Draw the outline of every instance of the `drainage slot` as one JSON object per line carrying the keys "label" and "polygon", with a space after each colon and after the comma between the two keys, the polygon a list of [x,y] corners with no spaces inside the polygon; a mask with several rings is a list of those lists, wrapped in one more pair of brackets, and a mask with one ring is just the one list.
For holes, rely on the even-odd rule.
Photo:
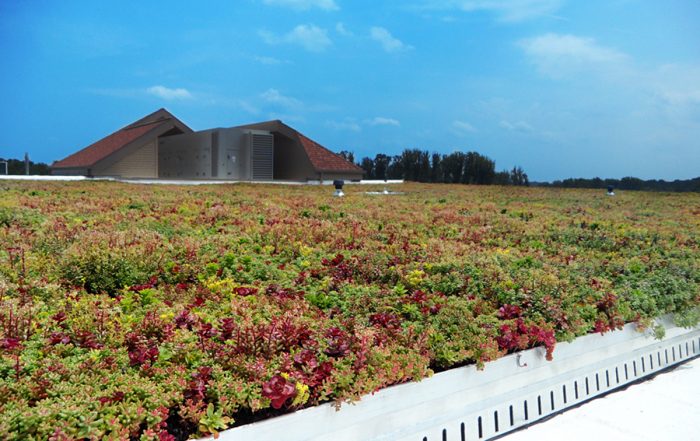
{"label": "drainage slot", "polygon": [[460,426],[461,440],[462,441],[466,441],[466,436],[465,425],[463,421]]}
{"label": "drainage slot", "polygon": [[483,438],[482,423],[482,418],[480,417],[479,416],[477,421],[478,425],[478,435],[479,439]]}
{"label": "drainage slot", "polygon": [[525,400],[523,404],[524,406],[524,420],[527,421],[528,421],[529,417],[528,412],[528,402],[526,401]]}
{"label": "drainage slot", "polygon": [[574,385],[575,399],[577,399],[579,398],[578,389],[578,385],[576,381],[575,380]]}
{"label": "drainage slot", "polygon": [[442,432],[442,441],[447,441],[447,433],[446,429],[443,429]]}
{"label": "drainage slot", "polygon": [[668,350],[666,349],[664,350],[665,354],[665,359],[667,365],[669,362],[668,354]]}
{"label": "drainage slot", "polygon": [[628,368],[626,362],[624,365],[625,377],[626,382],[629,378],[628,373]]}
{"label": "drainage slot", "polygon": [[635,377],[637,376],[637,372],[636,361],[633,361],[633,373]]}
{"label": "drainage slot", "polygon": [[513,407],[511,404],[509,407],[509,413],[510,425],[513,426],[514,424],[514,416]]}
{"label": "drainage slot", "polygon": [[610,383],[609,372],[607,369],[605,374],[606,378],[606,387],[610,388]]}
{"label": "drainage slot", "polygon": [[555,391],[550,391],[550,407],[552,411],[555,409],[554,392]]}
{"label": "drainage slot", "polygon": [[599,375],[600,374],[596,373],[596,390],[599,391],[600,391],[600,386]]}
{"label": "drainage slot", "polygon": [[495,432],[498,432],[499,430],[498,415],[498,411],[494,411],[494,426]]}
{"label": "drainage slot", "polygon": [[659,367],[661,367],[662,364],[661,359],[660,352],[657,352],[657,359]]}
{"label": "drainage slot", "polygon": [[690,354],[689,345],[687,341],[685,344],[686,352],[686,356],[689,356]]}
{"label": "drainage slot", "polygon": [[542,413],[541,396],[538,396],[537,403],[538,401],[538,413],[541,417]]}
{"label": "drainage slot", "polygon": [[423,441],[428,441],[428,438],[427,437],[423,437]]}
{"label": "drainage slot", "polygon": [[566,389],[566,385],[563,385],[562,387],[563,399],[563,403],[566,404],[567,402],[567,396]]}
{"label": "drainage slot", "polygon": [[651,354],[649,354],[649,358],[650,368],[652,371],[654,368],[653,358]]}
{"label": "drainage slot", "polygon": [[615,367],[615,372],[616,384],[619,384],[620,382],[619,376],[619,372],[618,367]]}
{"label": "drainage slot", "polygon": [[645,366],[645,361],[643,356],[641,359],[642,372],[645,372],[646,371]]}
{"label": "drainage slot", "polygon": [[589,381],[587,376],[585,379],[585,383],[586,395],[588,395],[590,394],[589,385]]}
{"label": "drainage slot", "polygon": [[676,360],[676,354],[675,347],[672,347],[672,358],[675,363]]}

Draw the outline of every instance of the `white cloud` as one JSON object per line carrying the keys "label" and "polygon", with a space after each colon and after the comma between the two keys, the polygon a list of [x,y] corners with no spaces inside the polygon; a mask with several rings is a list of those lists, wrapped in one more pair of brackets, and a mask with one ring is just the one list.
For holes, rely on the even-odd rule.
{"label": "white cloud", "polygon": [[162,99],[168,100],[189,99],[193,97],[191,93],[187,89],[183,88],[169,88],[161,85],[157,85],[146,89],[147,93]]}
{"label": "white cloud", "polygon": [[592,38],[550,33],[519,41],[519,45],[541,73],[557,79],[576,76],[583,72],[587,74],[592,73],[607,81],[629,90],[636,90],[661,99],[665,104],[676,107],[684,107],[700,104],[700,66],[694,65],[671,64],[653,67],[645,66],[638,66],[630,56],[619,50],[601,45]]}
{"label": "white cloud", "polygon": [[525,121],[519,121],[513,122],[505,120],[501,120],[499,124],[501,127],[507,130],[512,131],[527,133],[534,131],[533,127]]}
{"label": "white cloud", "polygon": [[495,14],[500,22],[519,22],[543,16],[550,16],[562,6],[563,0],[425,0],[423,3],[423,8],[444,10],[449,9],[456,9],[468,12],[474,12],[483,11]]}
{"label": "white cloud", "polygon": [[254,59],[259,63],[266,65],[276,65],[285,64],[286,62],[282,60],[273,57],[265,56],[255,56]]}
{"label": "white cloud", "polygon": [[366,122],[370,125],[373,126],[393,126],[397,127],[400,126],[400,122],[397,120],[393,118],[381,117],[376,117]]}
{"label": "white cloud", "polygon": [[334,0],[263,0],[266,5],[279,6],[291,8],[297,10],[308,10],[313,8],[317,8],[328,11],[334,11],[340,9]]}
{"label": "white cloud", "polygon": [[412,49],[412,46],[404,44],[402,41],[396,38],[386,29],[382,27],[372,27],[370,31],[370,37],[374,40],[380,43],[383,48],[386,52],[399,52],[408,50]]}
{"label": "white cloud", "polygon": [[283,95],[276,89],[271,88],[261,94],[260,97],[265,101],[269,103],[290,109],[297,109],[303,107],[303,103],[299,100],[295,98]]}
{"label": "white cloud", "polygon": [[342,22],[338,22],[335,27],[337,33],[341,35],[346,37],[350,37],[354,35],[353,32],[349,31]]}
{"label": "white cloud", "polygon": [[333,130],[346,131],[361,132],[362,128],[355,120],[351,119],[346,119],[343,121],[327,121],[326,125]]}
{"label": "white cloud", "polygon": [[477,131],[475,127],[471,124],[467,122],[463,121],[455,120],[452,124],[452,128],[457,132],[463,134],[468,133],[472,133]]}
{"label": "white cloud", "polygon": [[686,66],[674,64],[671,64],[662,66],[655,72],[651,81],[652,86],[656,93],[660,97],[669,104],[677,106],[700,105],[700,66]]}
{"label": "white cloud", "polygon": [[587,69],[606,69],[610,74],[612,70],[619,70],[625,68],[625,64],[629,58],[626,54],[615,49],[599,45],[594,39],[569,35],[550,33],[531,38],[520,40],[519,44],[541,72],[554,77],[561,77],[576,70]]}
{"label": "white cloud", "polygon": [[313,25],[299,25],[283,36],[279,36],[267,30],[261,30],[259,34],[267,44],[294,44],[299,45],[311,52],[321,52],[331,46],[332,42],[328,36],[326,30]]}
{"label": "white cloud", "polygon": [[506,22],[519,22],[545,15],[552,14],[561,7],[562,0],[472,0],[462,2],[461,9],[468,12],[473,11],[488,11],[497,14],[500,20]]}

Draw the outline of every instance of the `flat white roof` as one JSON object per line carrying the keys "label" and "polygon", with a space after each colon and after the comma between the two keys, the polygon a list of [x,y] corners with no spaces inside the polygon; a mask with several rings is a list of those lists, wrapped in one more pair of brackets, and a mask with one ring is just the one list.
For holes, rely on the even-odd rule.
{"label": "flat white roof", "polygon": [[631,441],[700,440],[700,357],[661,374],[648,381],[640,383],[591,401],[547,420],[501,438],[505,441],[540,441],[555,440],[578,441],[605,441],[609,440],[622,441]]}

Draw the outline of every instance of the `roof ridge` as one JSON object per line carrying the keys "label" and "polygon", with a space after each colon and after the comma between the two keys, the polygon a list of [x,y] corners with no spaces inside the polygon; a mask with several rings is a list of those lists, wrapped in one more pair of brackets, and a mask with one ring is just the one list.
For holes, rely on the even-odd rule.
{"label": "roof ridge", "polygon": [[163,117],[152,121],[147,121],[139,124],[135,123],[126,126],[121,129],[117,130],[120,131],[125,130],[129,130],[149,125],[159,123],[174,119],[170,117]]}

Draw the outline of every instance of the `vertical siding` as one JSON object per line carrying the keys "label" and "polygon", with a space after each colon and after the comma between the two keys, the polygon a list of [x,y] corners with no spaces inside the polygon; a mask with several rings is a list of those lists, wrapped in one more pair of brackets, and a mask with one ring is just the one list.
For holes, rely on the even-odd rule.
{"label": "vertical siding", "polygon": [[155,140],[135,150],[130,154],[111,165],[105,168],[95,172],[95,175],[114,176],[118,176],[126,178],[158,178],[156,141]]}

